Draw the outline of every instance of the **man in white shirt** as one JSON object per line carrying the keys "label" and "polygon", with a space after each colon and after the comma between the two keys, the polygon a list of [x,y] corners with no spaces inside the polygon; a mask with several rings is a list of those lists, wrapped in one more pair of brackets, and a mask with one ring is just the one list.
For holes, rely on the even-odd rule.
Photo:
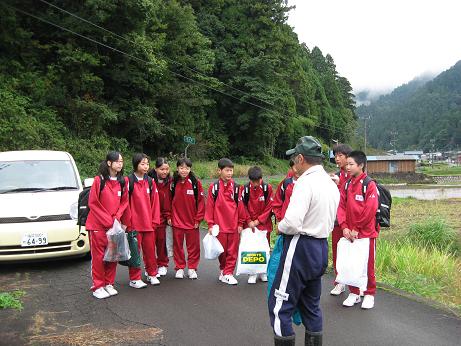
{"label": "man in white shirt", "polygon": [[285,216],[278,226],[279,232],[284,235],[284,247],[277,272],[271,290],[268,301],[270,320],[275,334],[274,345],[295,345],[295,336],[292,326],[292,315],[296,308],[300,310],[302,321],[306,329],[305,340],[305,345],[313,346],[322,345],[322,315],[320,307],[321,283],[321,278],[328,264],[328,244],[327,239],[334,226],[339,200],[339,192],[337,187],[322,167],[323,156],[321,152],[321,145],[315,137],[305,136],[300,138],[295,148],[286,152],[295,162],[294,168],[300,176],[297,181]]}

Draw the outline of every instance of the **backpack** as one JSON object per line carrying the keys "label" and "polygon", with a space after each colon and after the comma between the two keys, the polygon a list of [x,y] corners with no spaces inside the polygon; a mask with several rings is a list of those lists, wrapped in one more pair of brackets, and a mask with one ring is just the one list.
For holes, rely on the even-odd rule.
{"label": "backpack", "polygon": [[287,189],[289,185],[293,183],[293,177],[290,177],[285,179],[284,178],[283,183],[281,189],[281,197],[282,201],[285,201],[285,197],[286,189]]}
{"label": "backpack", "polygon": [[[78,210],[77,225],[80,225],[79,230],[83,226],[85,226],[86,222],[90,209],[88,204],[91,187],[85,187],[80,193],[78,199]],[[105,186],[106,181],[102,175],[100,175],[100,187],[99,196],[103,190]],[[122,177],[122,179],[117,179],[121,187],[121,198],[122,198],[125,186],[125,181]]]}
{"label": "backpack", "polygon": [[[196,207],[198,207],[198,197],[199,193],[198,188],[198,183],[197,178],[193,175],[189,175],[189,179],[191,180],[193,191],[196,203]],[[172,194],[172,199],[174,198],[177,181],[176,179],[173,179],[170,186],[171,196]]]}
{"label": "backpack", "polygon": [[[129,195],[129,197],[130,199],[134,189],[134,183],[137,179],[137,177],[133,173],[128,176],[129,184],[129,191],[128,189]],[[147,178],[149,189],[149,193],[151,199],[152,195],[153,180],[151,177],[146,174],[145,173],[144,178],[148,177]]]}
{"label": "backpack", "polygon": [[[373,181],[375,182],[377,188],[378,198],[378,207],[376,213],[376,224],[381,226],[385,228],[390,227],[390,214],[392,202],[392,197],[390,191],[382,185],[368,176],[363,180],[362,187],[362,194],[365,199],[367,187],[370,182]],[[347,191],[349,184],[350,186],[351,179],[349,179],[345,186],[346,194],[346,202],[347,200]]]}
{"label": "backpack", "polygon": [[[219,188],[219,181],[215,181],[213,184],[213,186],[212,191],[211,191],[214,202],[216,202],[217,196],[218,198]],[[234,182],[234,200],[237,205],[238,205],[239,193],[240,185]]]}
{"label": "backpack", "polygon": [[[244,202],[245,206],[247,206],[249,202],[250,192],[250,184],[248,183],[249,184],[245,184],[242,193],[242,201]],[[267,203],[269,191],[268,190],[268,184],[263,182],[262,186],[263,190],[264,198],[265,203]]]}

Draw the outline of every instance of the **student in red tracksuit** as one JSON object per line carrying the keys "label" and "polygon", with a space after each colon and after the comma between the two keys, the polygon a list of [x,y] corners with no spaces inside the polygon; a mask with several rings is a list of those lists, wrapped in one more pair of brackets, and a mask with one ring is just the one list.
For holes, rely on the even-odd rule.
{"label": "student in red tracksuit", "polygon": [[113,225],[115,219],[120,221],[128,206],[128,200],[127,181],[123,177],[123,158],[119,152],[113,151],[107,154],[106,160],[101,163],[98,174],[95,178],[91,188],[88,203],[90,209],[85,226],[89,233],[91,254],[92,259],[91,263],[93,296],[99,299],[110,297],[118,293],[113,287],[115,279],[117,262],[103,262],[104,254],[108,244],[106,233]]}
{"label": "student in red tracksuit", "polygon": [[[339,172],[331,174],[332,179],[337,185],[340,192],[344,191],[344,187],[349,178],[346,168],[347,162],[347,157],[352,150],[352,148],[345,144],[338,144],[333,149],[335,157],[335,161],[339,169]],[[343,231],[336,220],[335,226],[332,232],[332,253],[333,267],[335,271],[335,274],[337,274],[336,268],[337,246],[339,240],[343,235]],[[345,285],[338,283],[335,280],[334,283],[335,287],[331,290],[330,294],[335,296],[340,294],[345,291]]]}
{"label": "student in red tracksuit", "polygon": [[[361,307],[364,309],[371,309],[374,305],[374,298],[376,290],[375,265],[375,261],[376,239],[379,233],[379,226],[376,222],[376,213],[378,206],[378,194],[376,185],[374,181],[369,182],[364,196],[363,185],[363,180],[368,176],[365,172],[366,166],[366,155],[360,151],[352,151],[347,158],[347,169],[348,173],[351,177],[350,183],[347,184],[347,189],[342,193],[338,210],[337,218],[340,226],[343,231],[343,236],[352,242],[356,239],[369,239],[369,254],[367,272],[368,277],[366,290],[364,292],[364,299]],[[347,299],[343,303],[344,306],[352,306],[361,301],[360,294],[360,288],[349,286],[350,293]]]}
{"label": "student in red tracksuit", "polygon": [[162,157],[158,157],[155,163],[155,168],[149,172],[149,176],[155,180],[157,186],[160,205],[160,225],[155,230],[156,246],[156,250],[158,270],[158,275],[163,276],[167,274],[169,260],[166,245],[166,231],[168,218],[170,218],[167,206],[167,199],[169,199],[170,193],[170,182],[171,184],[170,167],[168,161]]}
{"label": "student in red tracksuit", "polygon": [[[248,176],[250,181],[247,185],[241,186],[241,197],[247,216],[244,228],[248,227],[254,229],[256,228],[260,231],[266,231],[267,239],[270,245],[270,236],[272,229],[272,218],[271,220],[272,210],[273,193],[271,184],[264,184],[262,177],[262,171],[260,167],[254,166],[249,169]],[[249,275],[248,282],[250,284],[255,284],[257,279],[258,275]],[[267,274],[265,273],[260,274],[261,281],[267,282]]]}
{"label": "student in red tracksuit", "polygon": [[219,280],[224,283],[235,286],[238,282],[233,275],[238,255],[238,251],[240,236],[245,218],[245,211],[240,199],[238,188],[232,178],[234,165],[230,159],[222,158],[218,163],[218,168],[219,180],[211,185],[208,191],[205,219],[208,224],[210,235],[214,225],[219,225],[219,230],[218,239],[224,248],[224,252],[219,256],[220,270]]}
{"label": "student in red tracksuit", "polygon": [[280,182],[277,188],[272,205],[272,209],[275,216],[277,222],[280,222],[284,217],[289,204],[293,189],[295,183],[298,176],[293,167],[294,165],[294,161],[290,159],[290,168],[285,179]]}
{"label": "student in red tracksuit", "polygon": [[[175,266],[176,273],[175,278],[180,279],[184,279],[184,270],[187,264],[188,270],[188,277],[191,279],[198,279],[197,270],[200,258],[200,236],[199,227],[200,223],[203,219],[205,211],[205,203],[203,189],[201,182],[195,176],[191,170],[192,162],[189,158],[182,158],[177,161],[177,172],[175,172],[171,186],[171,202],[170,213],[171,217],[167,223],[173,227],[173,246]],[[186,264],[184,249],[184,238],[186,241],[186,245],[188,256]]]}
{"label": "student in red tracksuit", "polygon": [[[133,172],[129,178],[129,202],[130,206],[128,215],[129,223],[128,231],[137,231],[138,248],[142,255],[146,273],[146,278],[149,283],[153,285],[161,284],[157,277],[158,270],[155,253],[155,229],[160,223],[160,208],[157,188],[154,180],[148,177],[147,173],[149,169],[149,157],[142,153],[135,153],[132,158]],[[147,286],[142,280],[142,273],[140,267],[129,267],[130,286],[134,288],[143,288]]]}

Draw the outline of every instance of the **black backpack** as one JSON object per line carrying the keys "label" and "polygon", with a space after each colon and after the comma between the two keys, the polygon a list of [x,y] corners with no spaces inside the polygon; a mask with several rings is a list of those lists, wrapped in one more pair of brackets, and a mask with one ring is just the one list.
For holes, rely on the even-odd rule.
{"label": "black backpack", "polygon": [[[244,202],[245,206],[247,206],[249,202],[250,192],[250,184],[248,183],[249,184],[245,184],[242,193],[242,201]],[[263,183],[262,186],[263,190],[264,198],[265,203],[267,204],[269,191],[268,190],[268,185],[267,183]]]}
{"label": "black backpack", "polygon": [[[212,194],[213,200],[216,201],[219,191],[219,181],[215,181],[213,184],[213,187],[211,192]],[[234,182],[234,200],[237,205],[238,205],[240,185]]]}
{"label": "black backpack", "polygon": [[[376,212],[376,223],[382,227],[386,228],[390,227],[390,216],[392,201],[392,197],[390,191],[382,185],[368,176],[363,180],[362,187],[362,194],[365,199],[365,197],[368,185],[371,181],[375,182],[377,188],[378,198],[378,208]],[[351,180],[349,179],[345,186],[346,194],[346,202],[347,200],[347,190]]]}
{"label": "black backpack", "polygon": [[285,198],[286,190],[290,184],[292,184],[294,180],[293,181],[293,177],[287,177],[289,178],[285,178],[283,181],[281,189],[281,197],[282,201],[285,201]]}
{"label": "black backpack", "polygon": [[[198,188],[198,182],[196,177],[194,177],[196,176],[191,174],[190,173],[189,178],[191,181],[194,195],[196,203],[196,207],[198,207],[198,197],[199,193]],[[171,196],[172,194],[172,199],[173,199],[175,195],[175,190],[178,179],[173,179],[170,186]]]}
{"label": "black backpack", "polygon": [[[137,179],[137,177],[133,173],[128,176],[129,184],[129,191],[128,189],[129,195],[129,197],[130,199],[134,189],[134,183]],[[149,193],[151,198],[152,198],[152,194],[153,180],[151,177],[146,174],[144,175],[144,179],[147,178],[149,189]]]}
{"label": "black backpack", "polygon": [[[80,193],[78,199],[78,210],[77,225],[81,226],[85,226],[86,222],[90,209],[88,204],[91,187],[85,187]],[[100,188],[99,195],[103,191],[106,182],[103,176],[100,174]],[[123,177],[121,179],[117,179],[121,187],[121,198],[122,198],[125,186],[125,181]]]}

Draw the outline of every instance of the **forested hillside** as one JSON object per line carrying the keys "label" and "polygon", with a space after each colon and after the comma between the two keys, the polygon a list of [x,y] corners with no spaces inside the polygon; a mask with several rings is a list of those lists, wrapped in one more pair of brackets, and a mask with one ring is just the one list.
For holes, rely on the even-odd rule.
{"label": "forested hillside", "polygon": [[383,149],[390,149],[393,143],[395,149],[401,150],[410,149],[421,149],[427,151],[434,149],[439,150],[453,150],[461,147],[461,60],[451,68],[430,81],[418,79],[395,89],[391,94],[381,97],[367,106],[361,106],[356,109],[359,117],[371,117],[367,123],[369,143],[375,147]]}
{"label": "forested hillside", "polygon": [[225,155],[265,158],[280,155],[303,134],[319,135],[326,144],[332,139],[346,140],[353,134],[355,119],[352,89],[347,79],[338,74],[332,57],[324,54],[316,46],[312,50],[299,42],[293,30],[287,23],[288,8],[283,0],[220,0],[212,1],[190,0],[147,0],[13,1],[1,1],[0,32],[0,150],[47,148],[69,150],[80,164],[94,164],[95,159],[100,160],[108,149],[116,148],[126,152],[141,150],[152,155],[178,153],[184,150],[183,135],[196,136],[198,143],[192,152],[196,157],[213,159]]}

